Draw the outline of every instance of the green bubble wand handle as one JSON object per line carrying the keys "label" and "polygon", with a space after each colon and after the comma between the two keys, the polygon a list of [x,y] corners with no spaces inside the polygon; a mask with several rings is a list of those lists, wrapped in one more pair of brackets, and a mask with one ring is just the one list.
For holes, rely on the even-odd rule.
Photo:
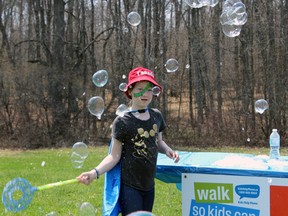
{"label": "green bubble wand handle", "polygon": [[40,190],[39,191],[52,188],[54,187],[61,186],[68,184],[74,183],[78,182],[76,178],[74,179],[73,179],[57,182],[48,184],[36,187],[36,190]]}

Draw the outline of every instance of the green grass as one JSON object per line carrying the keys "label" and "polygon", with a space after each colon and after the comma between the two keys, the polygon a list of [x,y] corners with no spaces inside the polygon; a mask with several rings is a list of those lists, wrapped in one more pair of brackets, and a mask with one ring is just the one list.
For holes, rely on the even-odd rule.
{"label": "green grass", "polygon": [[[5,185],[14,178],[19,177],[25,178],[34,186],[39,186],[64,180],[73,179],[81,173],[95,167],[106,155],[108,150],[107,146],[103,147],[94,147],[90,149],[90,155],[86,160],[84,166],[80,169],[73,168],[70,161],[70,149],[47,149],[27,151],[0,150],[0,181],[1,195]],[[95,181],[89,186],[76,183],[53,188],[47,190],[35,192],[33,200],[28,208],[18,213],[12,213],[5,211],[3,204],[0,205],[0,215],[20,215],[22,216],[45,215],[53,211],[57,212],[60,216],[73,215],[78,215],[80,205],[84,202],[90,202],[97,210],[96,215],[101,215],[101,206],[103,191],[103,175],[99,180]],[[175,184],[169,184],[156,180],[156,195],[153,213],[158,216],[176,216],[181,215],[181,192],[177,190]],[[268,154],[268,149],[262,148],[209,148],[204,150],[207,151],[216,152],[232,152],[258,154]],[[184,151],[205,151],[201,149],[185,148],[187,149],[178,149]],[[288,150],[281,148],[281,155],[287,155]],[[45,160],[45,166],[40,165]]]}

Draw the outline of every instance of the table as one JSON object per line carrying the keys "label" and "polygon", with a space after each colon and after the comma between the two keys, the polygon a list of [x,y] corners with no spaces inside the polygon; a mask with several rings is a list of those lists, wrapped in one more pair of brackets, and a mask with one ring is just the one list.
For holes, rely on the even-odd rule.
{"label": "table", "polygon": [[262,216],[288,216],[288,206],[286,203],[288,196],[288,181],[285,179],[288,178],[288,157],[281,157],[280,160],[270,160],[268,156],[264,155],[260,155],[219,152],[191,152],[179,151],[180,160],[177,164],[162,154],[158,154],[156,178],[167,183],[176,183],[182,191],[182,215],[225,216],[253,216],[257,215]]}

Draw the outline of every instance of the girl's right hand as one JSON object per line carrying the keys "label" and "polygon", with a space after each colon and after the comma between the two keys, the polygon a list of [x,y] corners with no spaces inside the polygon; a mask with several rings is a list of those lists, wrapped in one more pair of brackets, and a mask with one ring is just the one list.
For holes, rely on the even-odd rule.
{"label": "girl's right hand", "polygon": [[88,185],[93,182],[93,181],[97,176],[96,172],[94,169],[88,172],[85,172],[81,174],[77,177],[75,178],[79,181],[78,182],[82,183],[86,185]]}

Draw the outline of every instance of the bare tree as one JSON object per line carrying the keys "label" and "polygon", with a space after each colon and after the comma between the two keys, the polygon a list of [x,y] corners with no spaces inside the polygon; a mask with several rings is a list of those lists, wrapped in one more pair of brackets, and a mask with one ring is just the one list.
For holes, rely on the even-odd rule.
{"label": "bare tree", "polygon": [[[60,1],[47,0],[31,1],[1,0],[0,6],[0,126],[6,130],[0,135],[13,137],[14,140],[25,140],[23,146],[33,147],[65,145],[72,140],[104,140],[108,138],[109,126],[115,116],[115,110],[120,103],[128,103],[127,97],[118,89],[119,84],[128,80],[122,78],[134,67],[141,65],[155,71],[156,75],[164,90],[154,103],[162,112],[169,126],[169,133],[180,142],[187,143],[211,144],[220,143],[249,144],[247,137],[251,138],[250,144],[264,145],[273,127],[278,128],[285,144],[287,124],[287,32],[287,16],[288,6],[287,1],[252,1],[244,0],[248,14],[248,22],[242,27],[241,34],[237,37],[228,37],[222,33],[219,19],[222,9],[223,1],[214,7],[191,8],[185,1],[168,0],[106,1],[80,0]],[[88,98],[97,94],[105,99],[105,113],[101,122],[90,114],[86,107]],[[106,69],[109,74],[109,81],[104,88],[95,87],[91,80],[92,74],[100,69]],[[255,113],[255,100],[265,98],[269,104],[269,109],[262,114]],[[166,72],[165,64],[169,57],[177,59],[180,65],[178,71],[171,73]],[[135,10],[141,15],[141,23],[137,26],[130,25],[127,21],[127,14]],[[221,142],[216,141],[221,138]]]}

